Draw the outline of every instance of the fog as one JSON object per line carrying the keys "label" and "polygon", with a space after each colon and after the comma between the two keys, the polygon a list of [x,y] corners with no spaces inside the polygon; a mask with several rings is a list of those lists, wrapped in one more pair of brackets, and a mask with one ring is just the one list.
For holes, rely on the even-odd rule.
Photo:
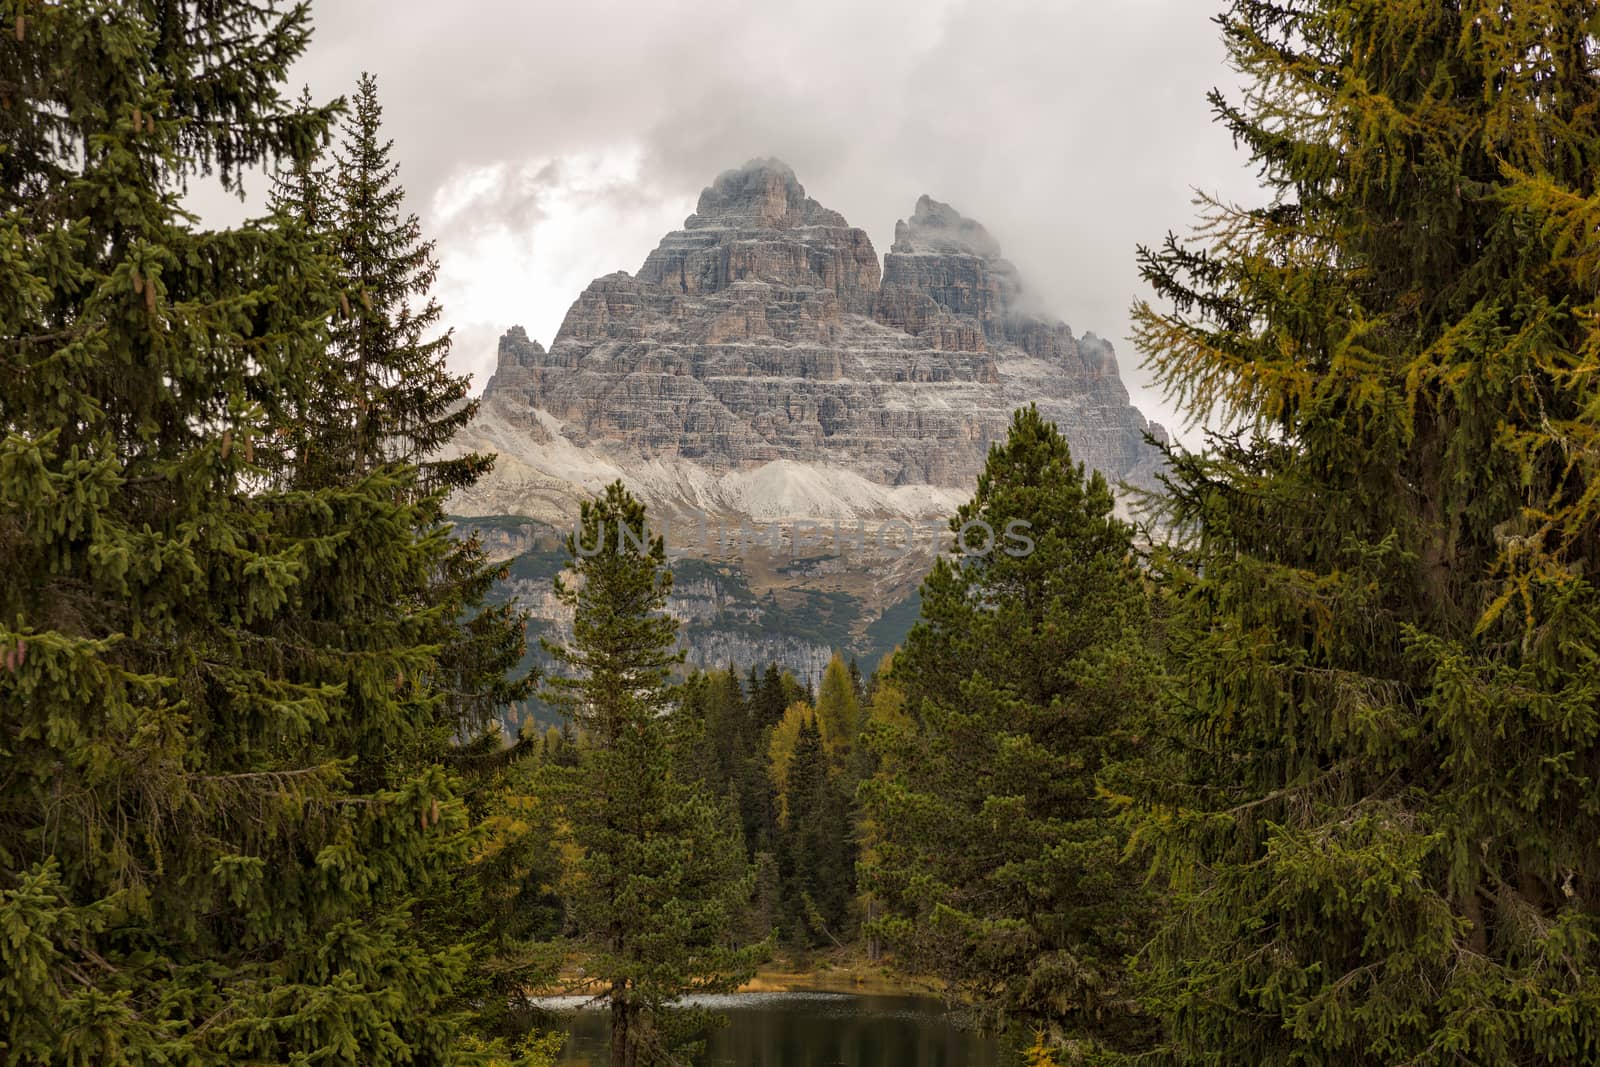
{"label": "fog", "polygon": [[[1243,156],[1211,118],[1205,91],[1232,83],[1209,5],[1199,0],[812,0],[780,3],[748,0],[589,0],[583,3],[512,0],[317,0],[313,44],[294,72],[321,99],[349,93],[360,71],[375,73],[409,204],[438,243],[441,272],[437,291],[456,334],[453,362],[481,385],[493,367],[496,337],[514,323],[548,344],[577,293],[596,275],[637,268],[663,232],[678,227],[715,174],[757,156],[777,156],[792,165],[809,194],[868,231],[881,255],[922,192],[950,203],[994,233],[1040,303],[1074,327],[1112,339],[1136,404],[1170,427],[1182,421],[1152,387],[1128,338],[1130,305],[1141,292],[1135,249],[1193,224],[1195,189],[1253,202],[1260,196]],[[258,206],[266,183],[257,177],[243,206],[203,189],[190,199],[209,220],[226,221]]]}

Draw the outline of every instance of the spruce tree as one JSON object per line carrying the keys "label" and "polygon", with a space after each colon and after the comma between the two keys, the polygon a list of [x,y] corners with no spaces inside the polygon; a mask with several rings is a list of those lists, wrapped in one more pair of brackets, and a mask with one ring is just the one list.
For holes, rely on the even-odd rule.
{"label": "spruce tree", "polygon": [[797,700],[799,687],[793,678],[774,664],[769,664],[757,682],[753,666],[749,697],[756,723],[762,730],[774,728],[782,718],[789,706]]}
{"label": "spruce tree", "polygon": [[780,837],[779,874],[790,929],[804,947],[829,941],[841,947],[851,932],[847,927],[854,890],[855,847],[849,802],[828,753],[816,715],[803,720],[785,775],[787,807]]}
{"label": "spruce tree", "polygon": [[272,220],[207,232],[175,205],[184,183],[214,173],[235,190],[243,168],[312,159],[335,109],[288,106],[277,87],[308,39],[306,8],[233,0],[10,5],[0,56],[0,382],[0,648],[0,746],[0,1059],[22,1063],[451,1062],[461,1021],[448,998],[467,961],[455,946],[431,947],[415,934],[411,903],[467,858],[466,814],[447,773],[424,758],[442,697],[427,681],[436,668],[438,618],[425,593],[450,551],[413,467],[387,466],[335,484],[289,485],[325,368],[338,276],[307,231]]}
{"label": "spruce tree", "polygon": [[724,671],[696,672],[685,682],[679,715],[693,721],[698,741],[687,754],[690,773],[701,778],[712,791],[733,798],[743,832],[743,839],[752,858],[771,843],[773,797],[766,770],[766,745],[750,705],[745,701],[736,672],[731,668]]}
{"label": "spruce tree", "polygon": [[[443,493],[471,486],[493,467],[493,455],[444,456],[452,437],[476,413],[478,401],[469,398],[470,378],[449,371],[450,332],[435,335],[443,311],[431,291],[438,271],[434,241],[424,239],[417,216],[403,213],[405,197],[390,140],[384,139],[376,79],[364,73],[358,81],[354,110],[331,156],[298,161],[276,179],[272,205],[286,224],[301,226],[335,262],[340,301],[330,320],[331,345],[312,404],[305,412],[294,484],[313,487],[344,482],[385,466],[408,465],[421,469],[415,490],[433,505],[432,524],[443,520]],[[431,684],[449,695],[445,739],[473,736],[497,727],[500,711],[532,694],[535,679],[515,671],[526,649],[525,615],[511,603],[487,605],[484,598],[506,569],[490,563],[476,533],[458,541],[440,569],[429,596],[439,604],[444,649]]]}
{"label": "spruce tree", "polygon": [[[279,173],[272,190],[272,206],[282,226],[299,230],[331,261],[339,299],[329,319],[330,340],[309,405],[296,411],[294,463],[283,472],[289,485],[305,490],[353,483],[377,470],[420,468],[410,490],[421,505],[417,536],[438,537],[451,532],[444,520],[443,494],[471,484],[491,467],[493,457],[438,458],[440,451],[477,406],[464,400],[470,381],[448,371],[449,333],[428,339],[442,311],[429,292],[438,266],[415,216],[401,216],[405,193],[382,130],[375,80],[363,75],[358,84],[355,112],[341,134],[339,151],[299,161]],[[521,780],[507,764],[534,753],[532,741],[507,749],[499,732],[502,710],[532,694],[536,679],[516,672],[526,650],[525,614],[512,603],[485,605],[491,586],[506,570],[489,562],[475,533],[465,539],[451,538],[412,608],[432,614],[439,653],[419,684],[438,697],[415,731],[418,743],[389,757],[421,766],[441,762],[450,767],[477,823],[506,806],[507,778]],[[549,836],[534,835],[517,847],[506,842],[503,819],[490,863],[464,865],[423,900],[418,912],[430,936],[440,945],[460,945],[474,960],[473,975],[457,985],[457,999],[492,1029],[506,1029],[505,1006],[542,975],[548,962],[528,938],[542,929],[524,915],[493,906],[494,900],[521,900],[525,869]]]}
{"label": "spruce tree", "polygon": [[[922,589],[921,616],[895,657],[882,716],[870,729],[883,766],[860,790],[872,837],[863,881],[886,916],[875,926],[915,969],[939,975],[982,1019],[1041,1027],[1082,1056],[1139,1050],[1150,1038],[1150,1025],[1134,1003],[1122,959],[1138,945],[1147,905],[1139,875],[1122,860],[1125,842],[1112,809],[1099,798],[1097,777],[1108,764],[1133,757],[1138,720],[1155,702],[1157,673],[1150,648],[1147,597],[1134,558],[1132,529],[1113,515],[1113,497],[1099,473],[1086,476],[1056,428],[1030,406],[1015,414],[1006,441],[992,446],[973,499],[959,509],[950,529],[986,522],[998,541],[986,555],[974,528],[968,554],[941,555]],[[1000,538],[1006,530],[1025,532],[1033,546]]]}
{"label": "spruce tree", "polygon": [[644,507],[618,481],[581,508],[579,524],[567,540],[573,578],[558,581],[557,594],[574,612],[571,645],[545,645],[563,672],[551,678],[547,696],[584,730],[577,767],[552,776],[573,859],[565,877],[568,925],[611,1012],[611,1062],[616,1067],[670,1063],[677,1049],[715,1021],[706,1012],[677,1006],[685,994],[731,991],[751,975],[756,951],[734,941],[754,883],[735,824],[720,799],[678,773],[683,760],[672,751],[674,698],[670,675],[682,655],[673,651],[678,622],[663,611],[671,582],[662,537],[649,533]]}
{"label": "spruce tree", "polygon": [[1600,384],[1596,373],[1600,82],[1594,36],[1600,7],[1589,1],[1238,0],[1219,21],[1233,62],[1253,83],[1238,104],[1213,94],[1217,114],[1257,165],[1267,188],[1260,207],[1209,202],[1201,238],[1142,252],[1143,273],[1165,306],[1138,306],[1139,341],[1156,373],[1196,418],[1231,429],[1202,453],[1175,456],[1169,524],[1181,539],[1169,565],[1180,710],[1167,727],[1178,756],[1141,794],[1138,825],[1181,895],[1151,955],[1153,988],[1174,1029],[1176,1059],[1210,1064],[1568,1064],[1600,1060],[1600,810],[1594,801],[1600,749]]}
{"label": "spruce tree", "polygon": [[344,287],[342,310],[334,325],[335,364],[347,387],[332,393],[338,404],[328,415],[344,439],[327,460],[336,467],[367,468],[396,460],[420,464],[427,489],[470,486],[482,473],[487,458],[473,454],[443,459],[440,451],[477,411],[478,401],[469,398],[470,378],[449,371],[450,332],[435,334],[443,311],[431,292],[438,270],[434,241],[424,238],[416,214],[403,214],[405,193],[391,158],[393,142],[384,138],[376,78],[364,73],[357,82],[353,114],[333,153],[330,223]]}

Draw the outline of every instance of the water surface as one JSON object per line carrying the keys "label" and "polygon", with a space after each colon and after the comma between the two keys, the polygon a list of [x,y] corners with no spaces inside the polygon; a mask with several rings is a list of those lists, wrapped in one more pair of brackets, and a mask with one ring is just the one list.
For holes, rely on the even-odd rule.
{"label": "water surface", "polygon": [[[695,1062],[701,1067],[998,1067],[1012,1061],[1003,1056],[1000,1041],[954,1026],[936,999],[906,996],[871,996],[831,993],[745,993],[693,998],[692,1003],[708,1007],[726,1016],[729,1024],[710,1036],[705,1054]],[[553,1008],[570,1009],[561,1016],[569,1036],[559,1062],[567,1067],[606,1067],[610,1016],[603,1010],[573,1010],[583,998],[561,998],[547,1002]]]}

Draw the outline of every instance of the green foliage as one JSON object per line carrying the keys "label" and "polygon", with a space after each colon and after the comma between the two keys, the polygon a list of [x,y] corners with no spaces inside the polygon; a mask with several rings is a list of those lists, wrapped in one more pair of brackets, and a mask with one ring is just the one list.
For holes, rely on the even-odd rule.
{"label": "green foliage", "polygon": [[175,206],[182,183],[217,168],[231,187],[243,167],[286,160],[306,174],[335,109],[287,106],[276,88],[308,37],[304,6],[175,2],[9,4],[0,61],[0,524],[0,648],[27,649],[0,672],[0,1059],[25,1063],[449,1062],[461,1058],[453,991],[468,965],[464,949],[419,936],[413,900],[434,893],[471,854],[473,835],[456,780],[439,765],[458,709],[439,683],[455,604],[433,593],[455,550],[413,465],[364,465],[337,479],[303,478],[303,458],[322,441],[309,415],[321,402],[340,275],[309,228],[274,219],[220,232],[201,231]]}
{"label": "green foliage", "polygon": [[753,718],[762,729],[774,728],[783,718],[788,709],[795,703],[806,699],[803,688],[793,676],[770,664],[762,673],[752,667],[747,689]]}
{"label": "green foliage", "polygon": [[803,946],[828,942],[839,945],[854,932],[847,928],[854,889],[855,847],[848,787],[829,757],[817,716],[807,717],[802,723],[786,772],[786,815],[782,827],[778,857],[786,921],[793,937]]}
{"label": "green foliage", "polygon": [[[492,468],[493,456],[440,457],[440,451],[477,410],[477,401],[468,399],[470,378],[449,372],[450,334],[426,337],[438,324],[442,310],[430,292],[438,271],[432,241],[423,239],[416,215],[402,215],[405,194],[383,130],[375,78],[365,74],[358,81],[354,112],[328,162],[300,159],[273,185],[273,208],[284,226],[296,228],[332,260],[338,301],[328,320],[329,342],[309,404],[300,409],[293,480],[300,487],[340,484],[390,465],[418,467],[417,491],[427,499],[430,524],[443,525],[442,493],[472,485]],[[442,654],[430,684],[448,697],[453,733],[469,737],[496,728],[500,710],[532,694],[536,680],[524,662],[527,614],[506,603],[487,603],[496,580],[506,577],[506,568],[490,564],[475,529],[455,542],[429,594],[440,608]]]}
{"label": "green foliage", "polygon": [[1152,998],[1173,1023],[1175,1060],[1213,1064],[1576,1063],[1600,1059],[1600,813],[1592,800],[1600,764],[1600,600],[1593,583],[1600,557],[1600,404],[1596,221],[1600,148],[1594,2],[1238,1],[1220,21],[1234,63],[1253,83],[1240,105],[1213,97],[1219,115],[1257,164],[1273,196],[1259,209],[1209,202],[1199,243],[1143,252],[1143,273],[1170,309],[1136,308],[1141,346],[1168,389],[1199,417],[1235,428],[1204,453],[1175,456],[1169,521],[1182,540],[1166,563],[1180,710],[1166,728],[1173,752],[1144,786],[1132,821],[1180,895],[1149,957]]}
{"label": "green foliage", "polygon": [[424,239],[416,215],[402,215],[405,193],[398,180],[398,165],[390,161],[392,142],[382,139],[382,114],[375,77],[364,73],[358,81],[353,114],[332,154],[332,162],[299,162],[274,188],[274,209],[305,226],[337,263],[338,305],[330,323],[331,348],[316,402],[306,413],[314,428],[314,441],[300,457],[301,469],[315,481],[337,481],[351,473],[395,462],[419,464],[424,491],[470,486],[488,469],[489,459],[475,454],[442,460],[438,452],[477,411],[478,401],[469,399],[470,378],[449,372],[450,333],[429,338],[443,312],[431,293],[438,269],[433,241]]}
{"label": "green foliage", "polygon": [[[414,469],[423,518],[417,536],[436,537],[447,528],[441,498],[445,491],[470,485],[490,468],[492,457],[435,458],[477,406],[465,400],[470,381],[447,371],[450,336],[424,339],[441,314],[429,292],[438,266],[414,216],[400,217],[404,194],[383,139],[375,79],[360,78],[354,112],[331,162],[298,160],[274,185],[273,206],[281,225],[302,233],[330,258],[339,295],[311,405],[301,410],[291,484],[308,489],[347,484],[377,470]],[[536,678],[518,666],[526,651],[526,615],[510,604],[484,605],[503,568],[489,563],[475,531],[448,544],[416,606],[435,620],[436,657],[418,684],[438,698],[431,717],[415,724],[428,747],[389,756],[424,763],[448,758],[476,824],[499,819],[498,837],[486,855],[453,871],[419,900],[417,914],[431,944],[459,947],[473,960],[472,970],[454,984],[451,1000],[488,1032],[512,1034],[526,1014],[508,1015],[527,987],[554,971],[555,961],[533,941],[555,931],[528,896],[532,870],[544,865],[551,838],[548,826],[527,829],[519,841],[505,841],[506,770],[534,750],[528,743],[506,751],[499,731],[501,710],[531,695]]]}
{"label": "green foliage", "polygon": [[550,678],[545,696],[603,749],[616,743],[622,731],[643,720],[654,720],[666,712],[674,699],[669,679],[682,654],[672,651],[678,623],[664,611],[673,578],[666,566],[664,541],[648,529],[644,505],[631,496],[620,482],[614,482],[598,498],[581,504],[579,524],[565,539],[575,580],[556,577],[556,597],[574,612],[574,637],[570,646],[541,642],[563,672]]}
{"label": "green foliage", "polygon": [[582,507],[578,529],[567,539],[575,579],[558,583],[558,593],[574,613],[574,640],[570,646],[546,645],[568,674],[551,680],[548,698],[566,710],[584,731],[575,768],[548,767],[547,790],[557,804],[571,860],[562,880],[570,932],[612,1013],[612,1061],[617,1067],[667,1063],[715,1019],[707,1012],[677,1005],[685,994],[730,991],[751,976],[761,946],[740,947],[735,941],[754,883],[730,806],[681,773],[688,757],[674,750],[674,697],[668,675],[681,656],[672,652],[677,623],[663,611],[670,582],[662,540],[648,533],[644,508],[618,482]]}
{"label": "green foliage", "polygon": [[[1016,413],[1006,442],[993,446],[973,499],[951,521],[952,531],[981,520],[998,532],[1024,521],[1034,551],[942,556],[922,589],[922,617],[897,655],[871,741],[883,764],[860,791],[871,831],[864,870],[865,885],[888,914],[875,925],[913,968],[938,975],[983,1018],[1042,1026],[1102,1053],[1138,1050],[1150,1040],[1150,1026],[1133,1003],[1122,959],[1137,946],[1151,905],[1122,855],[1126,841],[1110,809],[1097,795],[1097,777],[1107,766],[1137,755],[1136,724],[1154,708],[1158,675],[1150,645],[1147,598],[1133,559],[1131,528],[1112,516],[1112,496],[1099,473],[1086,477],[1057,430],[1031,407]],[[892,690],[902,689],[912,721],[905,719]]]}
{"label": "green foliage", "polygon": [[766,768],[766,739],[750,703],[745,700],[737,675],[730,670],[692,674],[684,689],[679,718],[697,724],[699,732],[690,752],[689,773],[718,794],[730,797],[739,815],[743,840],[752,859],[759,853],[771,849],[775,828],[774,792]]}

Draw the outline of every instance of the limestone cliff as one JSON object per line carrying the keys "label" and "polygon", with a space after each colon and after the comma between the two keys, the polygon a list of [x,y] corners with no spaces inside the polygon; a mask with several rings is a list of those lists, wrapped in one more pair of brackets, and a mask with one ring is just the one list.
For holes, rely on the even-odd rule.
{"label": "limestone cliff", "polygon": [[1058,423],[1079,457],[1114,480],[1149,481],[1158,457],[1142,438],[1149,425],[1128,400],[1110,344],[1033,312],[1017,272],[981,225],[924,196],[901,224],[882,268],[867,234],[809,197],[785,164],[759,159],[715,179],[682,229],[666,236],[634,276],[620,272],[596,279],[574,303],[548,351],[517,327],[505,333],[480,415],[462,443],[501,453],[496,473],[456,504],[464,514],[519,513],[556,522],[570,514],[577,498],[619,475],[658,509],[689,509],[763,518],[938,514],[968,495],[990,444],[1002,436],[1014,408],[1031,401]]}
{"label": "limestone cliff", "polygon": [[[1131,405],[1110,344],[1045,314],[991,234],[947,205],[922,196],[881,263],[866,233],[809,197],[787,165],[760,159],[716,178],[682,228],[665,236],[636,274],[616,273],[594,280],[573,304],[548,351],[518,326],[505,332],[479,415],[458,440],[457,447],[499,453],[493,474],[452,501],[452,512],[493,530],[526,573],[505,590],[541,613],[559,637],[562,621],[551,612],[548,584],[554,557],[514,549],[518,525],[478,519],[518,515],[557,528],[570,523],[580,500],[618,477],[645,499],[658,523],[694,517],[720,523],[918,520],[949,516],[970,495],[991,443],[1002,438],[1014,409],[1031,401],[1058,424],[1079,458],[1114,481],[1150,484],[1160,459],[1143,434],[1163,435]],[[815,674],[834,646],[868,657],[894,645],[915,616],[913,594],[933,555],[927,545],[903,551],[881,546],[843,556],[797,549],[792,524],[785,545],[753,549],[691,549],[675,604],[691,664],[748,666],[776,658],[804,677]]]}

